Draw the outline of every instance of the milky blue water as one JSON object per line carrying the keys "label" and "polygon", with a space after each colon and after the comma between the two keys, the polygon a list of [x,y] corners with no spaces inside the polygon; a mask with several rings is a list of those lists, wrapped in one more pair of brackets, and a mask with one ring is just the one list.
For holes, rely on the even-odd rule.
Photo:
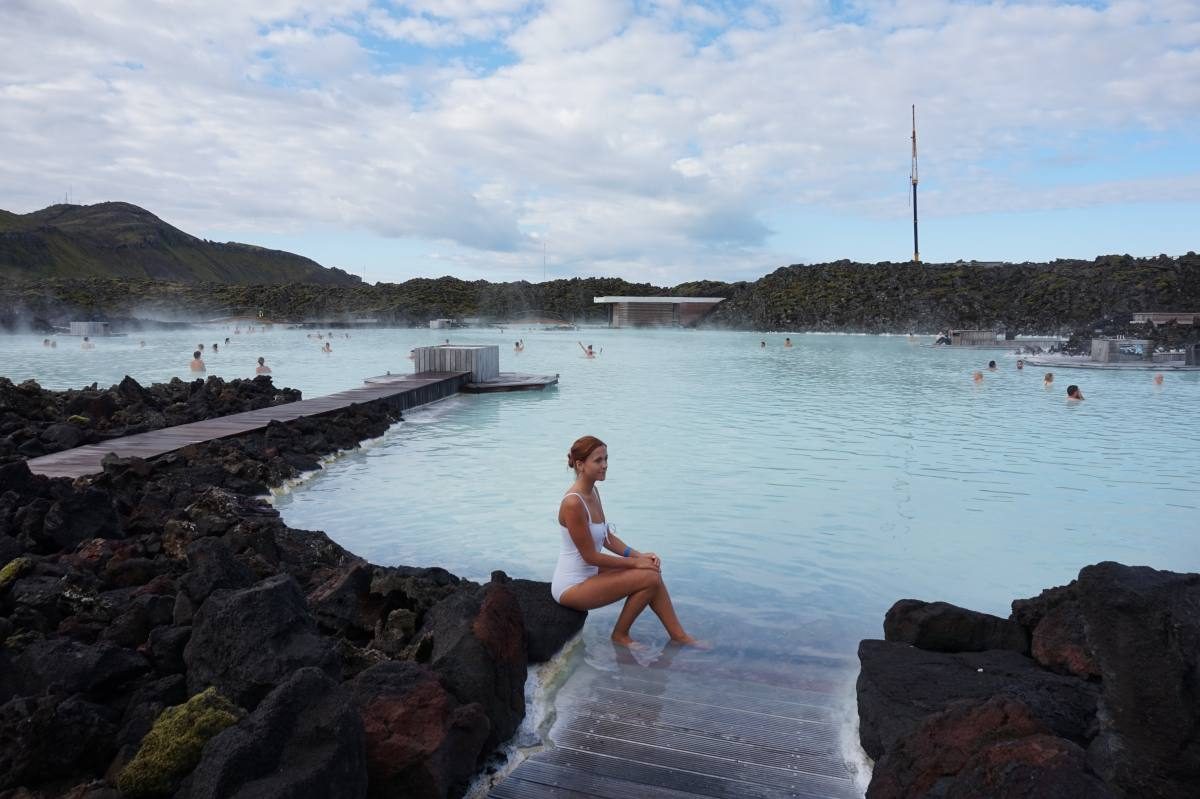
{"label": "milky blue water", "polygon": [[[557,390],[459,397],[411,412],[380,441],[348,454],[276,502],[291,526],[324,530],[345,547],[377,563],[438,564],[467,577],[484,578],[496,568],[515,576],[549,580],[558,551],[557,506],[572,477],[564,458],[572,439],[594,433],[610,446],[609,479],[600,486],[606,512],[627,543],[658,554],[685,625],[730,657],[777,663],[802,652],[851,657],[859,638],[880,636],[883,613],[899,597],[935,598],[1006,616],[1010,601],[1071,580],[1082,566],[1106,559],[1178,570],[1200,571],[1200,374],[1169,373],[1159,389],[1146,372],[1061,371],[1051,390],[1042,389],[1042,369],[1015,370],[1015,359],[999,352],[934,349],[907,338],[793,334],[794,348],[783,349],[783,334],[688,331],[353,331],[326,356],[300,330],[241,335],[208,362],[211,374],[249,376],[259,354],[275,368],[276,384],[301,388],[307,398],[349,387],[368,375],[409,370],[408,348],[440,341],[501,344],[502,370],[561,374]],[[51,388],[115,382],[127,373],[144,382],[183,376],[194,343],[220,341],[231,331],[161,334],[99,341],[96,351],[80,352],[71,338],[46,352],[37,336],[5,337],[0,373],[18,380],[33,376]],[[598,653],[616,609],[594,613],[585,634]],[[648,613],[633,632],[652,643],[665,637]],[[991,357],[1001,365],[976,386],[970,376]],[[577,339],[604,349],[595,361],[582,358]],[[1080,383],[1088,399],[1068,404],[1066,384]],[[524,336],[527,351],[514,356],[510,342]]]}

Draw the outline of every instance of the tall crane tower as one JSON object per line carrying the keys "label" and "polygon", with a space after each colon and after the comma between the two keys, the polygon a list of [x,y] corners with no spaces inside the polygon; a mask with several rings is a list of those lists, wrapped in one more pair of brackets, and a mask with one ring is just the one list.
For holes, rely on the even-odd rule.
{"label": "tall crane tower", "polygon": [[918,171],[917,140],[915,122],[915,103],[912,107],[912,147],[910,179],[912,188],[913,230],[914,245],[913,254],[913,263],[920,263],[920,258],[918,242],[918,208],[917,201]]}

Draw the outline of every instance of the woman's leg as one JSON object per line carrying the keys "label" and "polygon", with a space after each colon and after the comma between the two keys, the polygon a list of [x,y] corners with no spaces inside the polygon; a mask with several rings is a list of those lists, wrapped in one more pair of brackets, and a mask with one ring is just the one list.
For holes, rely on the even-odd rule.
{"label": "woman's leg", "polygon": [[645,569],[606,569],[563,592],[559,599],[560,604],[581,611],[592,610],[612,603],[658,584],[660,579],[657,571]]}
{"label": "woman's leg", "polygon": [[639,614],[649,605],[663,624],[672,641],[691,644],[695,640],[685,632],[677,616],[667,589],[659,572],[645,569],[604,569],[594,576],[564,591],[559,600],[562,605],[578,610],[590,610],[605,606],[626,596],[626,602],[613,629],[612,638],[617,643],[628,644],[633,641],[628,632]]}
{"label": "woman's leg", "polygon": [[673,641],[688,641],[692,640],[684,630],[675,611],[665,583],[660,581],[659,589],[649,605],[660,620]]}
{"label": "woman's leg", "polygon": [[660,578],[656,584],[629,596],[613,630],[613,639],[624,642],[630,640],[629,632],[633,623],[648,604],[660,620],[672,640],[678,642],[689,642],[693,640],[685,631],[675,611],[667,588]]}

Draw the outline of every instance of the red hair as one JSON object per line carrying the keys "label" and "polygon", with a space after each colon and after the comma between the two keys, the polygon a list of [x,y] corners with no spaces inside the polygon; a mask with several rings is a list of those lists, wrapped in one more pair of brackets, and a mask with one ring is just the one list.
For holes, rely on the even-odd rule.
{"label": "red hair", "polygon": [[577,464],[587,460],[587,459],[597,448],[606,446],[604,442],[594,436],[586,435],[576,440],[572,445],[568,453],[567,464],[569,468],[574,468]]}

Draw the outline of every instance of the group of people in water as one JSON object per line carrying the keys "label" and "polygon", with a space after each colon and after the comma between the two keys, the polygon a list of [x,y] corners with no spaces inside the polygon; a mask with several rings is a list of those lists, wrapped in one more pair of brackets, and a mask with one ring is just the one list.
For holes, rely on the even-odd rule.
{"label": "group of people in water", "polygon": [[[204,343],[198,343],[192,354],[192,359],[189,364],[189,370],[194,373],[207,371],[207,366],[204,360],[205,347]],[[271,368],[266,364],[265,357],[259,355],[255,369],[255,375],[271,375]],[[215,355],[220,353],[221,342],[213,342],[210,352]],[[230,341],[230,337],[224,337],[224,345],[228,348]],[[144,347],[146,342],[140,341],[139,346]]]}
{"label": "group of people in water", "polygon": [[[1084,401],[1084,396],[1079,386],[1071,383],[1067,388],[1066,392],[1068,400],[1075,401]],[[1046,372],[1043,378],[1043,389],[1052,389],[1054,381],[1054,373]],[[973,381],[977,384],[983,383],[984,377],[984,372],[976,370],[972,375]],[[1162,373],[1156,373],[1153,377],[1153,383],[1157,386],[1162,386],[1164,382],[1164,377]],[[987,371],[996,372],[999,368],[995,360],[990,360],[987,367]],[[1025,364],[1024,359],[1017,359],[1016,364],[1017,371],[1023,371]]]}

